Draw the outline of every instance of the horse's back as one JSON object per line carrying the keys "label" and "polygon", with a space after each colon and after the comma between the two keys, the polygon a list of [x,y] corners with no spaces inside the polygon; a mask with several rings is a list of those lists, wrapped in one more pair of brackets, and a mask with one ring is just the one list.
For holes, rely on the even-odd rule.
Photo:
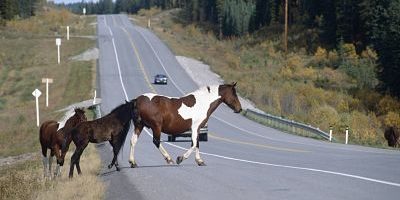
{"label": "horse's back", "polygon": [[43,122],[40,128],[39,134],[40,134],[39,138],[42,145],[49,146],[51,145],[51,141],[52,135],[56,133],[59,125],[57,121],[52,120],[48,120],[48,121]]}
{"label": "horse's back", "polygon": [[160,125],[162,132],[169,134],[175,134],[182,133],[190,129],[192,123],[192,119],[186,120],[178,113],[178,109],[181,107],[184,102],[185,98],[174,97],[170,97],[150,93],[139,96],[137,99],[137,107],[138,113],[143,123],[147,126],[154,127]]}

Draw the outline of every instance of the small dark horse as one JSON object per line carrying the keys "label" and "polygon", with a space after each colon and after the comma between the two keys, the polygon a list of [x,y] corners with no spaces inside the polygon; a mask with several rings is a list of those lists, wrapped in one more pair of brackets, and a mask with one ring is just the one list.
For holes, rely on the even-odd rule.
{"label": "small dark horse", "polygon": [[144,126],[151,128],[153,133],[153,142],[164,157],[168,164],[173,164],[173,161],[168,153],[163,147],[160,142],[160,138],[161,132],[172,135],[180,134],[191,129],[192,133],[191,139],[192,143],[191,148],[182,156],[177,157],[176,164],[180,164],[185,158],[186,160],[195,149],[196,154],[195,159],[196,163],[200,166],[206,165],[200,157],[198,137],[199,129],[206,124],[210,116],[221,103],[227,104],[235,113],[239,113],[242,109],[235,89],[236,83],[231,84],[217,85],[203,87],[183,97],[167,97],[151,93],[143,94],[137,98],[137,112],[139,119],[134,122],[135,130],[131,140],[131,149],[129,161],[132,168],[137,167],[134,157],[134,148],[140,134]]}
{"label": "small dark horse", "polygon": [[[114,156],[112,161],[108,168],[112,168],[114,164],[118,172],[119,170],[117,156],[129,130],[131,122],[134,118],[135,114],[135,108],[136,100],[130,101],[117,107],[104,117],[91,121],[87,121],[80,124],[65,135],[66,144],[64,148],[63,146],[62,153],[66,152],[67,148],[72,140],[76,146],[76,149],[74,153],[71,158],[71,162],[70,166],[69,177],[72,178],[75,164],[79,175],[81,173],[80,164],[79,164],[81,155],[87,146],[89,142],[94,143],[99,143],[105,141],[109,141],[113,149]],[[69,140],[69,135],[71,136]]]}
{"label": "small dark horse", "polygon": [[399,146],[399,144],[400,130],[397,128],[391,126],[386,128],[384,134],[385,138],[388,142],[388,146],[394,147],[395,148]]}
{"label": "small dark horse", "polygon": [[[62,126],[59,122],[51,120],[46,121],[41,125],[40,129],[39,138],[41,146],[43,158],[44,172],[44,176],[46,177],[51,174],[52,160],[55,154],[57,160],[57,168],[55,172],[54,171],[54,176],[60,176],[60,167],[63,166],[65,154],[61,154],[61,149],[64,144],[64,132],[68,131],[80,123],[87,120],[84,110],[80,109],[81,108],[76,108],[69,116],[65,116],[67,120],[64,127],[59,127]],[[47,158],[47,150],[50,149],[50,156],[51,157]],[[49,165],[47,169],[47,164]]]}

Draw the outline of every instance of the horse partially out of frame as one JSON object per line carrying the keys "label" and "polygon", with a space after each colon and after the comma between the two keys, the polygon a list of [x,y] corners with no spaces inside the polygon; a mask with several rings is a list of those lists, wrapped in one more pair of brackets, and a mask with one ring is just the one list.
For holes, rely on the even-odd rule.
{"label": "horse partially out of frame", "polygon": [[[85,111],[79,108],[75,108],[73,112],[66,116],[66,121],[64,125],[64,122],[59,123],[59,122],[53,120],[49,120],[42,123],[40,127],[39,137],[43,158],[44,172],[44,176],[47,177],[51,175],[52,161],[55,155],[57,159],[57,168],[54,173],[55,177],[60,175],[60,167],[63,166],[64,161],[65,153],[61,154],[61,149],[64,143],[64,133],[70,130],[76,126],[80,123],[86,121],[87,119],[85,115]],[[50,149],[50,155],[47,159],[47,150]]]}
{"label": "horse partially out of frame", "polygon": [[72,178],[73,176],[74,166],[76,166],[79,175],[81,174],[80,163],[80,158],[84,150],[87,146],[89,142],[94,143],[98,143],[106,141],[109,141],[113,148],[113,152],[114,156],[112,161],[108,168],[112,168],[114,164],[118,172],[120,170],[118,164],[117,157],[120,150],[124,142],[132,121],[134,119],[139,119],[135,117],[135,108],[136,100],[133,100],[120,105],[111,111],[110,113],[103,117],[92,121],[87,121],[80,124],[65,135],[66,144],[62,150],[63,153],[67,151],[68,147],[72,140],[76,146],[76,149],[71,158],[69,177]]}
{"label": "horse partially out of frame", "polygon": [[148,127],[152,129],[153,135],[153,143],[159,150],[164,157],[168,164],[173,164],[172,158],[164,148],[160,142],[160,138],[161,132],[172,135],[180,134],[191,129],[192,133],[191,139],[192,143],[191,148],[182,156],[178,156],[176,160],[177,164],[188,158],[193,151],[195,151],[195,161],[200,166],[206,165],[200,156],[198,136],[200,128],[206,124],[210,116],[221,103],[224,103],[237,113],[241,112],[242,108],[235,89],[236,83],[228,84],[209,86],[203,87],[183,97],[168,97],[151,93],[144,94],[137,97],[137,112],[139,119],[134,122],[135,129],[131,139],[131,148],[129,161],[132,168],[137,167],[134,156],[134,151],[135,145],[141,132],[144,127]]}

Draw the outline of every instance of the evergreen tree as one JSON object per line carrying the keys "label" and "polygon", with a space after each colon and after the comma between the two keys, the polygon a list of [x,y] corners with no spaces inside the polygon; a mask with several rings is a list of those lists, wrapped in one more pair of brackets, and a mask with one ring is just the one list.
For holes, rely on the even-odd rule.
{"label": "evergreen tree", "polygon": [[367,27],[368,31],[367,33],[374,47],[378,54],[379,58],[378,60],[380,64],[379,76],[380,82],[380,87],[383,92],[388,92],[399,97],[400,97],[400,23],[400,0],[370,0],[369,2],[365,1],[360,4],[363,9],[361,15],[366,27]]}

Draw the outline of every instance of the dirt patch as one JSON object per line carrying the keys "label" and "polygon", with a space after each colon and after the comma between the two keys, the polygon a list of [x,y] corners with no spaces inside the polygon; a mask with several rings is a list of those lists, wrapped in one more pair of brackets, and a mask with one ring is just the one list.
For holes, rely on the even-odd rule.
{"label": "dirt patch", "polygon": [[98,48],[92,48],[87,50],[81,54],[70,58],[70,60],[85,61],[95,60],[98,59],[99,55],[99,51]]}
{"label": "dirt patch", "polygon": [[3,158],[0,158],[0,167],[11,165],[12,165],[29,160],[32,160],[40,158],[39,153],[25,153],[27,154],[23,154],[16,156],[11,156]]}

